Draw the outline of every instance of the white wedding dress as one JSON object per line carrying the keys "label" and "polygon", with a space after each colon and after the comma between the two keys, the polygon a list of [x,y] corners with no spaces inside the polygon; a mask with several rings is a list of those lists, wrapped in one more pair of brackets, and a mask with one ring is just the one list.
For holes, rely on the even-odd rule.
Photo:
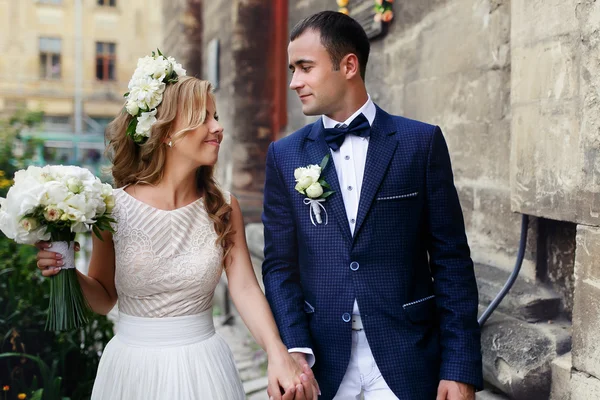
{"label": "white wedding dress", "polygon": [[[214,243],[217,237],[213,225],[204,207],[203,199],[172,211],[160,210],[138,200],[121,189],[114,189],[116,207],[113,213],[117,231],[113,236],[116,263],[115,280],[118,297],[119,318],[116,327],[116,335],[107,345],[102,355],[93,389],[92,400],[147,400],[184,399],[237,400],[246,398],[229,346],[214,330],[211,301],[222,272],[222,250]],[[230,201],[230,193],[224,193],[226,200]]]}

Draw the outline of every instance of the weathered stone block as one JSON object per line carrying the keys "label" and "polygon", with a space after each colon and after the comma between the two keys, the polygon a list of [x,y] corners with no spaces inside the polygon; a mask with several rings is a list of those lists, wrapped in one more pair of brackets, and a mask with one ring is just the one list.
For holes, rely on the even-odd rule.
{"label": "weathered stone block", "polygon": [[[511,0],[511,42],[513,46],[517,46],[536,42],[548,38],[566,34],[578,30],[579,26],[576,16],[576,6],[574,2],[561,0]],[[532,21],[543,21],[543,23],[532,23]]]}
{"label": "weathered stone block", "polygon": [[600,281],[589,279],[577,279],[575,287],[575,298],[573,314],[573,324],[574,328],[573,335],[573,367],[578,370],[587,372],[595,376],[600,376],[600,343],[599,339],[600,325]]}
{"label": "weathered stone block", "polygon": [[571,362],[571,353],[567,353],[552,361],[551,368],[551,391],[549,399],[552,400],[570,400],[571,388],[571,371],[572,367]]}
{"label": "weathered stone block", "polygon": [[600,282],[600,259],[598,256],[600,253],[600,228],[581,225],[577,225],[576,244],[575,271],[576,280],[582,280],[589,279]]}
{"label": "weathered stone block", "polygon": [[579,146],[579,105],[575,100],[554,105],[537,103],[513,105],[511,163],[511,206],[513,211],[563,221],[577,221],[577,208],[572,206],[578,202],[578,187],[582,162]]}
{"label": "weathered stone block", "polygon": [[591,400],[600,399],[600,380],[594,377],[582,372],[574,371],[572,376],[572,380],[571,384],[572,388],[571,396],[571,400]]}
{"label": "weathered stone block", "polygon": [[550,393],[551,361],[570,350],[570,325],[566,323],[543,323],[531,324],[512,318],[500,313],[495,313],[482,329],[482,338],[483,368],[485,380],[505,393],[513,400],[547,400]]}
{"label": "weathered stone block", "polygon": [[527,46],[512,47],[511,102],[516,105],[538,100],[557,101],[562,99],[569,100],[579,95],[579,49],[578,36],[574,34],[569,36],[560,36],[547,41],[537,42]]}

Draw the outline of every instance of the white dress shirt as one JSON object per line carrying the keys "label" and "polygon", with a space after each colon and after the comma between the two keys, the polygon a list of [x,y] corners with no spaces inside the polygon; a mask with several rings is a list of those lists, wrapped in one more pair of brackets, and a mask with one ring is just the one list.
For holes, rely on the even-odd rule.
{"label": "white dress shirt", "polygon": [[[336,152],[330,149],[338,177],[340,189],[351,233],[354,234],[357,216],[358,208],[364,173],[369,140],[368,136],[365,138],[351,134],[348,134],[340,147]],[[367,102],[345,121],[336,121],[324,115],[322,117],[324,128],[332,128],[341,123],[349,126],[356,117],[362,113],[367,119],[371,127],[376,115],[376,108],[369,95]],[[301,352],[308,355],[307,359],[310,366],[314,365],[314,356],[312,350],[308,348],[291,348],[289,352]],[[355,299],[353,309],[353,314],[358,315],[360,314],[356,300]]]}

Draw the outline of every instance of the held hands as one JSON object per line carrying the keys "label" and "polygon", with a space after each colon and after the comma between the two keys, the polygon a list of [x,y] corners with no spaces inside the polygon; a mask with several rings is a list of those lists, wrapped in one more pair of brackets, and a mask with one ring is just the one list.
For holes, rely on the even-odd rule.
{"label": "held hands", "polygon": [[438,389],[436,400],[475,400],[475,391],[473,386],[471,385],[459,382],[445,380],[441,380]]}
{"label": "held hands", "polygon": [[[40,269],[43,276],[48,277],[53,276],[59,273],[63,264],[61,255],[57,253],[51,251],[51,242],[41,241],[35,244],[35,247],[39,250],[37,256],[37,268]],[[74,249],[76,252],[80,250],[80,246],[79,243],[75,242],[75,247]]]}
{"label": "held hands", "polygon": [[268,364],[268,379],[269,383],[267,392],[268,392],[270,400],[316,400],[319,393],[318,385],[311,370],[308,366],[304,354],[300,353],[288,353],[279,353],[273,357],[269,357]]}

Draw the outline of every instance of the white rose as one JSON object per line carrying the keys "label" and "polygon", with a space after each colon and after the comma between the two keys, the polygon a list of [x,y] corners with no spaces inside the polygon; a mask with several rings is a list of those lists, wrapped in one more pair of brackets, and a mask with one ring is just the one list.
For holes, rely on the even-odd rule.
{"label": "white rose", "polygon": [[147,112],[143,112],[139,118],[138,116],[138,122],[136,128],[136,134],[141,136],[150,137],[150,133],[152,125],[157,121],[155,117],[157,111],[155,108],[153,111]]}
{"label": "white rose", "polygon": [[35,219],[31,218],[23,218],[20,223],[23,228],[28,232],[38,228],[39,224]]}
{"label": "white rose", "polygon": [[53,222],[59,220],[62,214],[62,211],[55,206],[47,206],[44,212],[44,218],[48,221]]}
{"label": "white rose", "polygon": [[295,170],[294,175],[297,183],[295,189],[300,192],[304,194],[304,190],[318,181],[321,173],[321,168],[317,165],[310,165],[306,168],[302,167]]}
{"label": "white rose", "polygon": [[298,181],[296,186],[304,190],[306,189],[314,183],[313,179],[309,176],[304,176]]}
{"label": "white rose", "polygon": [[128,100],[125,107],[127,111],[130,115],[135,116],[137,115],[139,111],[139,107],[137,103],[135,101],[129,100]]}
{"label": "white rose", "polygon": [[300,167],[295,169],[294,174],[295,180],[298,181],[304,176],[306,168],[302,167]]}
{"label": "white rose", "polygon": [[316,165],[310,165],[307,167],[306,176],[312,177],[313,181],[313,182],[317,182],[321,174],[321,170],[320,166]]}
{"label": "white rose", "polygon": [[317,182],[318,183],[314,183],[308,187],[305,191],[307,196],[312,199],[314,199],[320,197],[323,193],[323,189],[321,185]]}

